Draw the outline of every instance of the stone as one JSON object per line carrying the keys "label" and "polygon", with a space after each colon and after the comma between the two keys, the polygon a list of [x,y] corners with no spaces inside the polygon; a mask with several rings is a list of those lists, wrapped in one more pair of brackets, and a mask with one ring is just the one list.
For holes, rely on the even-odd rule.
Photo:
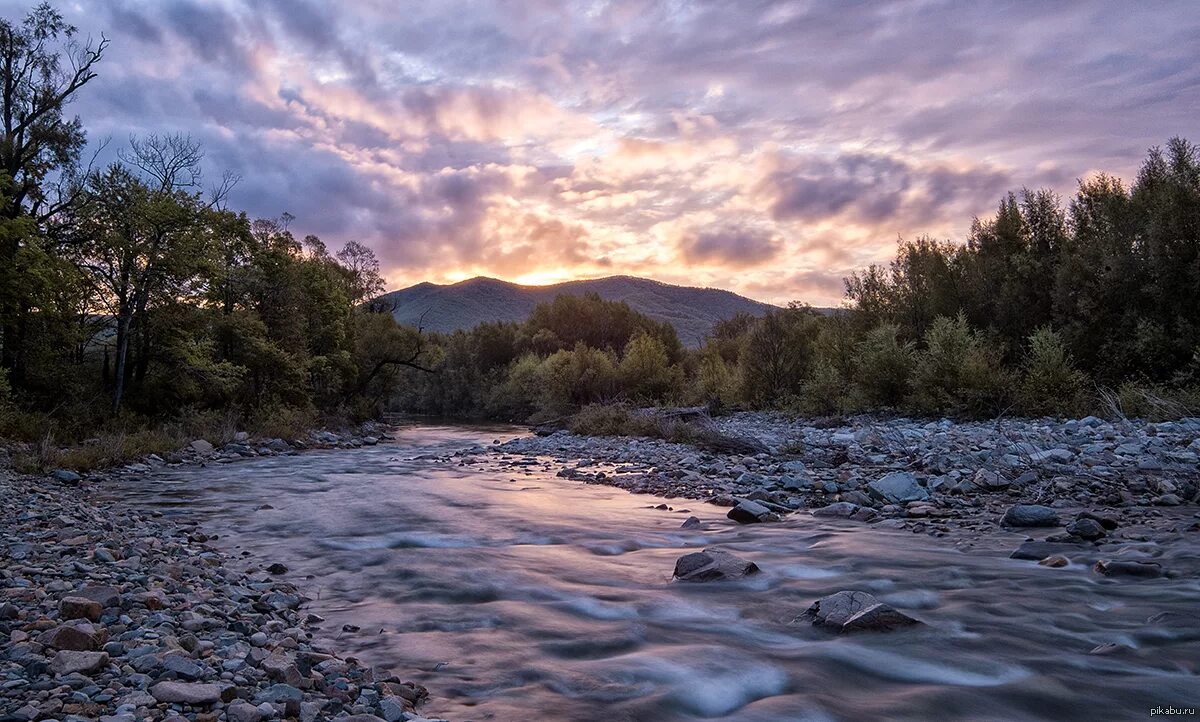
{"label": "stone", "polygon": [[696,552],[682,556],[677,560],[673,576],[681,581],[696,582],[739,579],[760,572],[759,567],[754,563],[724,551],[707,549],[702,552]]}
{"label": "stone", "polygon": [[150,687],[150,694],[161,703],[171,703],[186,704],[196,706],[206,706],[233,699],[234,688],[230,686],[224,686],[220,684],[172,681],[162,681]]}
{"label": "stone", "polygon": [[254,701],[260,703],[267,702],[281,709],[286,716],[295,716],[299,714],[300,704],[303,699],[303,693],[295,687],[284,683],[277,683],[261,691],[254,697]]}
{"label": "stone", "polygon": [[50,668],[56,675],[65,675],[74,673],[91,674],[107,666],[110,656],[104,652],[61,650],[54,657],[50,664]]}
{"label": "stone", "polygon": [[700,519],[694,516],[689,516],[681,525],[680,529],[696,529],[700,528],[702,524]]}
{"label": "stone", "polygon": [[1055,568],[1065,567],[1069,565],[1069,559],[1061,555],[1053,555],[1042,559],[1037,563],[1040,565]]}
{"label": "stone", "polygon": [[355,714],[341,719],[341,722],[387,722],[384,719],[372,714]]}
{"label": "stone", "polygon": [[998,491],[1010,488],[1011,482],[998,473],[988,469],[978,469],[970,481],[976,488],[986,491]]}
{"label": "stone", "polygon": [[1068,463],[1074,459],[1075,454],[1068,449],[1058,448],[1044,450],[1034,452],[1029,455],[1030,462],[1035,464],[1052,463]]}
{"label": "stone", "polygon": [[84,619],[94,622],[99,621],[104,608],[100,603],[83,597],[69,596],[60,600],[59,607],[59,617],[65,620]]}
{"label": "stone", "polygon": [[1171,493],[1167,493],[1156,498],[1154,504],[1161,506],[1178,506],[1183,502],[1178,495]]}
{"label": "stone", "polygon": [[1087,518],[1082,518],[1074,521],[1066,526],[1066,532],[1075,536],[1088,540],[1095,540],[1105,536],[1106,532],[1099,522],[1093,519]]}
{"label": "stone", "polygon": [[209,455],[213,453],[214,447],[211,443],[203,439],[198,439],[191,442],[189,446],[193,451],[201,455]]}
{"label": "stone", "polygon": [[278,575],[288,573],[288,567],[280,563],[276,562],[266,567],[267,572],[273,575]]}
{"label": "stone", "polygon": [[205,668],[183,654],[176,653],[166,655],[162,660],[162,668],[167,671],[171,672],[183,680],[193,681],[201,679],[205,673]]}
{"label": "stone", "polygon": [[86,623],[73,623],[59,626],[39,635],[38,640],[41,644],[58,649],[77,651],[96,651],[101,649],[108,638],[105,628]]}
{"label": "stone", "polygon": [[261,722],[265,715],[258,707],[242,700],[238,700],[231,703],[226,709],[226,714],[229,722]]}
{"label": "stone", "polygon": [[727,513],[727,517],[741,524],[758,523],[778,520],[777,516],[766,506],[753,500],[742,499]]}
{"label": "stone", "polygon": [[919,485],[915,476],[907,472],[893,472],[868,484],[868,490],[871,496],[883,502],[893,504],[900,504],[912,501],[920,501],[929,499],[929,493],[925,488]]}
{"label": "stone", "polygon": [[57,469],[50,474],[57,482],[68,484],[74,484],[80,482],[82,478],[79,474],[71,470],[65,469]]}
{"label": "stone", "polygon": [[102,608],[108,608],[119,607],[121,603],[121,596],[119,592],[115,587],[104,585],[90,585],[82,588],[71,595],[73,597],[90,600],[99,604]]}
{"label": "stone", "polygon": [[1114,561],[1100,560],[1093,566],[1096,572],[1108,577],[1159,578],[1165,576],[1165,569],[1158,563],[1145,561]]}
{"label": "stone", "polygon": [[1077,553],[1083,548],[1076,544],[1038,541],[1024,543],[1009,555],[1011,559],[1038,561],[1060,554]]}
{"label": "stone", "polygon": [[379,707],[384,719],[388,722],[403,722],[408,719],[407,707],[403,699],[388,696],[383,698],[380,702]]}
{"label": "stone", "polygon": [[813,510],[813,516],[818,517],[846,518],[861,521],[870,521],[878,517],[878,513],[874,509],[843,501],[834,503]]}
{"label": "stone", "polygon": [[867,592],[845,590],[822,598],[811,605],[797,620],[811,621],[813,625],[841,633],[861,631],[887,631],[922,624],[919,620],[914,619],[883,603]]}
{"label": "stone", "polygon": [[1015,527],[1050,527],[1059,525],[1059,517],[1057,511],[1043,505],[1022,504],[1012,506],[1006,511],[1001,520],[1001,525]]}

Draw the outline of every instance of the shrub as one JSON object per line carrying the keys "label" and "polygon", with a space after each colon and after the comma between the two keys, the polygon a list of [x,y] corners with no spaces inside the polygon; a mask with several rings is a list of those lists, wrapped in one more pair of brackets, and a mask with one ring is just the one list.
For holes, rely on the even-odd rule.
{"label": "shrub", "polygon": [[801,387],[799,410],[805,413],[819,415],[829,415],[845,413],[854,409],[853,390],[849,384],[831,363],[823,360],[817,362],[810,377]]}
{"label": "shrub", "polygon": [[746,402],[757,408],[780,408],[793,405],[813,362],[813,347],[819,324],[817,318],[804,309],[790,308],[785,310],[770,313],[757,321],[744,336],[739,356],[741,395]]}
{"label": "shrub", "polygon": [[913,344],[899,341],[899,327],[893,324],[883,324],[870,330],[856,346],[854,378],[866,406],[880,406],[895,407],[900,405],[910,392],[915,355]]}
{"label": "shrub", "polygon": [[1085,408],[1088,382],[1087,375],[1076,369],[1060,335],[1048,327],[1042,327],[1029,337],[1029,346],[1022,368],[1022,376],[1018,397],[1022,413],[1038,416],[1055,414],[1073,416],[1078,415]]}
{"label": "shrub", "polygon": [[970,329],[961,313],[955,318],[939,317],[933,321],[925,337],[926,348],[918,354],[913,373],[913,393],[909,400],[917,410],[926,413],[944,413],[972,416],[980,416],[997,413],[1004,408],[1009,393],[1010,377],[1001,364],[1001,353],[996,347]]}
{"label": "shrub", "polygon": [[573,416],[569,424],[570,431],[575,434],[593,436],[657,436],[658,429],[650,417],[632,412],[626,407],[620,405],[602,404],[588,404]]}
{"label": "shrub", "polygon": [[709,346],[701,353],[698,364],[696,383],[694,390],[698,402],[719,410],[735,405],[738,397],[738,389],[736,371],[730,369],[719,349]]}
{"label": "shrub", "polygon": [[648,401],[661,400],[673,391],[676,385],[676,375],[673,371],[666,347],[659,339],[645,332],[640,332],[631,339],[626,346],[618,370],[622,389],[633,399],[639,401]]}
{"label": "shrub", "polygon": [[617,384],[617,373],[616,362],[610,353],[578,343],[572,351],[558,351],[544,360],[539,375],[540,389],[537,416],[544,420],[566,415],[586,404],[609,400],[615,395]]}

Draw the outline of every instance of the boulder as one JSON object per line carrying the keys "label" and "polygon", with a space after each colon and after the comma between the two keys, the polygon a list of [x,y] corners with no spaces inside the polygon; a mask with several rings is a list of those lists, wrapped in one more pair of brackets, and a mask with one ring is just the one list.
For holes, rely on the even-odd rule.
{"label": "boulder", "polygon": [[78,651],[95,651],[100,650],[108,639],[107,631],[102,627],[88,623],[73,623],[59,626],[42,633],[38,637],[39,643],[56,649]]}
{"label": "boulder", "polygon": [[1164,568],[1159,563],[1144,561],[1116,561],[1100,560],[1093,566],[1096,572],[1108,577],[1160,578],[1166,575]]}
{"label": "boulder", "polygon": [[1052,555],[1038,561],[1039,565],[1055,568],[1060,568],[1068,566],[1070,562],[1067,557],[1060,555]]}
{"label": "boulder", "polygon": [[928,491],[918,483],[914,475],[907,472],[892,472],[879,479],[868,484],[868,489],[871,496],[883,502],[893,504],[900,504],[915,501],[927,500],[929,496]]}
{"label": "boulder", "polygon": [[54,657],[50,664],[50,668],[56,675],[65,675],[74,673],[91,674],[105,667],[109,661],[109,655],[103,652],[61,650]]}
{"label": "boulder", "polygon": [[70,596],[89,600],[97,603],[103,608],[119,607],[121,603],[121,596],[119,592],[115,587],[104,585],[87,585]]}
{"label": "boulder", "polygon": [[259,708],[247,702],[241,700],[237,700],[230,704],[226,709],[226,714],[230,722],[261,722],[265,715]]}
{"label": "boulder", "polygon": [[202,455],[209,455],[213,453],[214,449],[213,445],[205,439],[198,439],[191,442],[189,446],[195,453]]}
{"label": "boulder", "polygon": [[741,524],[758,523],[778,520],[778,516],[771,511],[768,507],[758,502],[747,499],[742,499],[727,513],[727,517]]}
{"label": "boulder", "polygon": [[1086,540],[1096,540],[1106,535],[1105,530],[1098,521],[1088,518],[1082,518],[1074,521],[1066,526],[1066,532]]}
{"label": "boulder", "polygon": [[65,469],[57,469],[50,474],[57,482],[68,484],[74,484],[81,481],[81,476],[77,473],[71,470]]}
{"label": "boulder", "polygon": [[846,518],[858,521],[871,521],[879,515],[874,509],[860,506],[849,502],[843,501],[834,503],[815,509],[812,513],[814,517]]}
{"label": "boulder", "polygon": [[86,598],[74,596],[68,596],[60,600],[59,607],[60,618],[64,620],[84,619],[94,622],[99,621],[104,608],[100,603]]}
{"label": "boulder", "polygon": [[299,714],[300,705],[303,699],[303,693],[295,687],[284,683],[278,683],[264,689],[255,696],[254,701],[258,703],[268,702],[282,711],[285,716],[295,716]]}
{"label": "boulder", "polygon": [[234,699],[235,687],[213,683],[203,683],[172,681],[162,681],[152,686],[149,691],[154,698],[161,703],[173,703],[197,706],[206,706]]}
{"label": "boulder", "polygon": [[1000,523],[1004,526],[1019,527],[1051,527],[1059,524],[1058,512],[1048,506],[1024,504],[1011,506],[1003,516]]}
{"label": "boulder", "polygon": [[841,633],[860,631],[888,631],[904,627],[923,624],[918,620],[914,619],[883,603],[870,594],[862,591],[841,591],[814,602],[797,620],[809,620],[813,625]]}
{"label": "boulder", "polygon": [[1011,559],[1038,561],[1057,555],[1078,552],[1083,548],[1077,544],[1036,541],[1024,543],[1009,555]]}
{"label": "boulder", "polygon": [[681,525],[680,529],[696,529],[701,527],[701,520],[694,516],[689,516]]}
{"label": "boulder", "polygon": [[677,560],[674,571],[674,577],[682,581],[696,582],[739,579],[760,572],[759,567],[754,563],[724,551],[707,549],[702,552],[695,552],[682,556]]}

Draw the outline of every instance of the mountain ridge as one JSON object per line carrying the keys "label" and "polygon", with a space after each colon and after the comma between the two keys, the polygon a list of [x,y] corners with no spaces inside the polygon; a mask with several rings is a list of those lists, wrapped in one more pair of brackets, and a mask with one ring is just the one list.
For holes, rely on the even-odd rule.
{"label": "mountain ridge", "polygon": [[675,285],[656,280],[626,275],[615,275],[600,278],[575,280],[542,286],[524,285],[485,276],[479,276],[449,284],[437,284],[427,281],[381,295],[377,301],[390,306],[398,323],[440,332],[468,329],[485,321],[523,321],[538,303],[551,301],[558,295],[583,295],[594,292],[604,299],[626,302],[634,309],[656,320],[671,323],[684,345],[699,346],[716,323],[740,313],[760,316],[777,307],[723,289]]}

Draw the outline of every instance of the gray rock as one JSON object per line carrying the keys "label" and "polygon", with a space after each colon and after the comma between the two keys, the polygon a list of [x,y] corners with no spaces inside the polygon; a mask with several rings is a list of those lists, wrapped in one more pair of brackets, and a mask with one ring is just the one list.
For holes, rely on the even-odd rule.
{"label": "gray rock", "polygon": [[776,521],[778,517],[766,506],[753,500],[742,499],[727,513],[727,517],[742,524]]}
{"label": "gray rock", "polygon": [[674,571],[674,577],[682,581],[696,582],[739,579],[760,572],[759,567],[754,563],[723,551],[707,549],[702,552],[696,552],[682,556],[677,560]]}
{"label": "gray rock", "polygon": [[1167,574],[1164,569],[1159,563],[1144,561],[1114,561],[1102,560],[1095,563],[1094,570],[1103,575],[1109,577],[1161,578]]}
{"label": "gray rock", "polygon": [[892,472],[879,479],[868,484],[868,489],[871,496],[885,503],[898,504],[929,499],[929,493],[925,488],[919,485],[915,476],[907,472]]}
{"label": "gray rock", "polygon": [[91,674],[105,667],[109,661],[109,655],[104,652],[62,650],[57,652],[50,664],[51,670],[58,675],[65,675],[73,673]]}
{"label": "gray rock", "polygon": [[1082,548],[1079,544],[1035,541],[1024,543],[1016,550],[1010,554],[1010,558],[1022,560],[1040,561],[1052,556],[1079,552]]}
{"label": "gray rock", "polygon": [[211,705],[227,699],[232,699],[234,688],[214,683],[202,683],[171,681],[162,681],[152,686],[149,691],[152,696],[160,702],[186,704],[197,706]]}
{"label": "gray rock", "polygon": [[103,608],[119,607],[121,603],[121,596],[119,592],[115,587],[104,585],[90,585],[84,587],[70,596],[93,601],[99,604]]}
{"label": "gray rock", "polygon": [[813,510],[813,516],[820,517],[846,518],[861,521],[871,521],[879,515],[875,510],[848,502],[843,501],[834,503]]}
{"label": "gray rock", "polygon": [[205,439],[198,439],[193,441],[189,444],[190,448],[195,452],[201,455],[209,455],[213,453],[214,449],[213,445]]}
{"label": "gray rock", "polygon": [[242,700],[237,700],[232,703],[226,708],[226,712],[229,722],[261,722],[265,715],[258,707]]}
{"label": "gray rock", "polygon": [[1105,536],[1106,532],[1099,522],[1093,519],[1087,518],[1080,518],[1069,524],[1066,528],[1066,532],[1075,536],[1088,540],[1095,540]]}
{"label": "gray rock", "polygon": [[1006,511],[1001,520],[1001,525],[1015,527],[1050,527],[1059,525],[1058,512],[1048,506],[1023,504],[1012,506]]}
{"label": "gray rock", "polygon": [[681,525],[680,529],[696,529],[701,527],[702,523],[700,519],[694,516],[689,516]]}
{"label": "gray rock", "polygon": [[50,474],[55,480],[62,483],[71,484],[78,483],[82,477],[77,473],[71,470],[65,469],[57,469]]}
{"label": "gray rock", "polygon": [[923,624],[918,620],[914,619],[883,603],[867,592],[857,591],[843,591],[820,599],[811,606],[797,619],[811,621],[812,625],[838,632],[873,631],[888,631],[904,627]]}
{"label": "gray rock", "polygon": [[1029,456],[1030,461],[1035,464],[1052,463],[1068,463],[1074,459],[1075,454],[1069,450],[1061,448],[1054,448],[1045,450],[1033,452]]}
{"label": "gray rock", "polygon": [[279,683],[264,689],[255,696],[254,701],[259,703],[267,702],[283,710],[284,714],[288,716],[295,716],[299,714],[300,704],[303,699],[303,693],[295,687],[284,683]]}
{"label": "gray rock", "polygon": [[64,620],[84,619],[94,622],[99,621],[104,607],[98,602],[83,597],[69,596],[60,600],[59,609],[60,618]]}

